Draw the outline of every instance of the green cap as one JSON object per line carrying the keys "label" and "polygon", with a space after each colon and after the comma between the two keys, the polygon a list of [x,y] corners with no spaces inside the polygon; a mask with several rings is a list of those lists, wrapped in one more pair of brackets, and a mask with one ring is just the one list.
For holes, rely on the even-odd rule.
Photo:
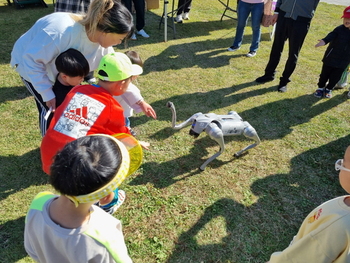
{"label": "green cap", "polygon": [[113,52],[115,53],[110,53],[104,56],[101,60],[98,69],[98,76],[101,80],[110,81],[120,81],[129,78],[128,77],[142,74],[143,70],[139,65],[133,64],[127,55],[123,53],[119,52]]}

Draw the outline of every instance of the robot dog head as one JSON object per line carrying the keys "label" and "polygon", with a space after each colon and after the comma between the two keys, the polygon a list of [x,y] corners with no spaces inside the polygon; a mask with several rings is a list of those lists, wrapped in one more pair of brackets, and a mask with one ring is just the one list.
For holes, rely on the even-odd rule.
{"label": "robot dog head", "polygon": [[199,133],[197,133],[191,128],[189,132],[189,134],[195,138],[197,138],[199,135]]}
{"label": "robot dog head", "polygon": [[191,128],[189,132],[189,134],[195,138],[197,138],[200,134],[200,133],[204,131],[210,122],[210,119],[207,118],[203,115],[199,116],[193,121]]}

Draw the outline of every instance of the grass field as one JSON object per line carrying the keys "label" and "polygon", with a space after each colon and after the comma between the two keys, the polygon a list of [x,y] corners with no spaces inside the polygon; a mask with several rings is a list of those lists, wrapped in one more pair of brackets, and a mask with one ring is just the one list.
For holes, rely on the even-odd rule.
{"label": "grass field", "polygon": [[[301,222],[311,209],[328,199],[345,194],[338,182],[333,162],[342,157],[350,142],[349,103],[346,96],[347,90],[336,90],[332,99],[316,99],[313,95],[321,68],[321,60],[326,47],[315,49],[314,45],[337,25],[341,24],[342,6],[320,3],[301,52],[299,62],[286,93],[275,92],[279,80],[260,85],[253,81],[263,74],[272,44],[269,38],[269,30],[264,27],[261,45],[256,57],[247,59],[251,37],[251,28],[247,27],[242,48],[234,53],[226,51],[233,41],[236,21],[226,18],[220,22],[223,7],[218,1],[202,0],[193,2],[190,20],[176,26],[177,38],[173,40],[172,29],[168,29],[168,41],[164,42],[164,30],[159,25],[162,9],[147,11],[145,29],[151,37],[118,46],[116,50],[123,52],[128,49],[137,50],[145,61],[144,74],[138,78],[138,85],[144,97],[158,113],[158,120],[153,120],[141,114],[131,117],[131,124],[138,134],[139,139],[151,143],[150,151],[144,151],[144,161],[139,170],[120,186],[127,192],[127,200],[114,216],[121,220],[129,252],[134,262],[204,262],[262,263],[267,261],[271,253],[285,248],[296,233]],[[17,73],[9,67],[10,55],[14,42],[39,18],[54,11],[51,1],[48,8],[36,7],[17,9],[0,0],[0,232],[0,262],[33,262],[27,255],[23,246],[24,219],[31,200],[38,192],[52,189],[48,184],[48,179],[41,169],[39,149],[41,139],[34,100],[25,89]],[[167,101],[173,101],[177,109],[178,122],[182,122],[196,112],[226,114],[233,109],[256,129],[261,139],[261,144],[242,157],[236,159],[233,154],[253,142],[243,137],[225,137],[226,150],[202,172],[197,168],[220,148],[204,132],[197,140],[188,135],[189,127],[175,132],[171,127],[171,111],[165,106]],[[287,44],[278,69],[277,78],[282,73],[288,49]]]}

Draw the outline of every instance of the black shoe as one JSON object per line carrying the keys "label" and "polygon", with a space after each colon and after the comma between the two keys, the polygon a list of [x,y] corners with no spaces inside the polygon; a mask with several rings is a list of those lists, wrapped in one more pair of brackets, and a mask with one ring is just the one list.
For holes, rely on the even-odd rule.
{"label": "black shoe", "polygon": [[287,92],[287,84],[283,85],[280,84],[277,89],[277,91],[282,93]]}
{"label": "black shoe", "polygon": [[274,76],[262,75],[264,76],[259,77],[255,80],[256,82],[261,83],[269,82],[274,80]]}

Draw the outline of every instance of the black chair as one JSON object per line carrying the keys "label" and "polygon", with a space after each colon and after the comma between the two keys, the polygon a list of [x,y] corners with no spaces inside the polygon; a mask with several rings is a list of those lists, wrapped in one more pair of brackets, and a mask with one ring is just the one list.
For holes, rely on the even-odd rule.
{"label": "black chair", "polygon": [[[237,10],[230,6],[230,0],[218,0],[225,8],[225,9],[221,17],[220,21],[222,21],[223,17],[228,17],[232,19],[237,20],[237,17],[234,17],[228,14],[225,13],[228,11],[233,13],[237,13]],[[239,1],[240,0],[237,0],[236,3],[236,9]]]}

